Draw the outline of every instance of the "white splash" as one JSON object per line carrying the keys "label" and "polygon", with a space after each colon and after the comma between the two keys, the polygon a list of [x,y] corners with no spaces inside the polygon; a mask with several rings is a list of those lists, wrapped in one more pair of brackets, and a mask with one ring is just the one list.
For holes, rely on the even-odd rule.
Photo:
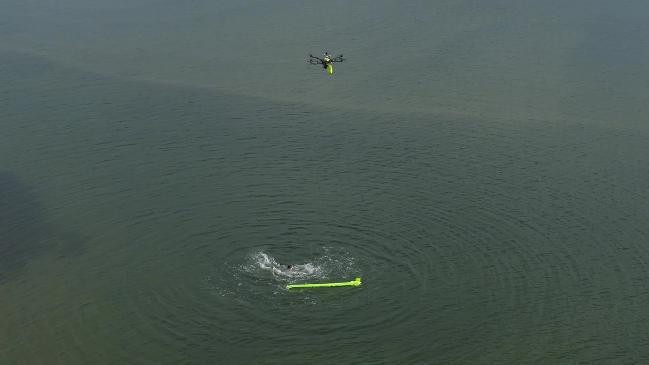
{"label": "white splash", "polygon": [[313,263],[293,264],[289,265],[281,264],[273,257],[261,251],[254,253],[250,256],[251,260],[249,264],[244,266],[245,270],[250,273],[261,272],[270,272],[275,279],[282,281],[292,281],[302,279],[312,279],[310,278],[322,279],[327,277],[325,270],[319,265]]}

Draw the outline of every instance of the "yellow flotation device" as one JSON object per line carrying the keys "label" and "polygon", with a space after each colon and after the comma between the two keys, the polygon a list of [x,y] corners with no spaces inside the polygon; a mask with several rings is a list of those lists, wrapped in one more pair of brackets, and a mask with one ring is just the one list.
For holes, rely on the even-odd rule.
{"label": "yellow flotation device", "polygon": [[330,75],[333,74],[333,67],[332,63],[328,63],[330,64],[327,64],[327,71]]}
{"label": "yellow flotation device", "polygon": [[302,288],[306,288],[329,287],[333,287],[356,286],[361,286],[361,278],[356,278],[355,280],[347,282],[326,283],[312,284],[293,284],[287,285],[287,289]]}

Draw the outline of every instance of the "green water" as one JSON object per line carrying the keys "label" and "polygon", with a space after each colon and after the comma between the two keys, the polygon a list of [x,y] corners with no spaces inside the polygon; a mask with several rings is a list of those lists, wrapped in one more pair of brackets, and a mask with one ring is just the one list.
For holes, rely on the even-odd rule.
{"label": "green water", "polygon": [[[649,363],[649,129],[647,125],[649,60],[647,6],[638,1],[615,6],[604,1],[545,2],[543,6],[530,1],[391,2],[387,1],[279,2],[109,2],[68,0],[50,4],[8,0],[0,13],[0,344],[0,364],[502,364]],[[305,62],[305,55],[326,49],[347,56],[332,77]],[[289,292],[283,288],[291,282],[345,281],[363,277],[362,287]],[[290,272],[279,264],[297,265]]]}

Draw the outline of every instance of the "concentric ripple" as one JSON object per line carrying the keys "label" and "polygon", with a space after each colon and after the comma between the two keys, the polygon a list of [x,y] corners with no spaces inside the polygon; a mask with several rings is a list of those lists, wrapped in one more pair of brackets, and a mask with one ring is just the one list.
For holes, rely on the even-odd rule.
{"label": "concentric ripple", "polygon": [[[551,133],[541,128],[506,126],[477,132],[478,125],[428,124],[418,119],[407,128],[388,119],[380,122],[355,115],[355,128],[338,123],[305,127],[299,118],[288,117],[258,128],[249,139],[237,138],[242,145],[236,170],[223,169],[202,193],[209,197],[191,217],[200,221],[176,239],[183,244],[167,247],[166,257],[190,256],[166,267],[170,281],[131,304],[143,323],[152,323],[147,336],[160,345],[173,346],[187,338],[204,338],[196,351],[206,353],[218,342],[217,352],[239,354],[232,361],[252,361],[256,357],[243,349],[260,345],[269,359],[300,359],[307,348],[315,362],[342,355],[325,355],[319,346],[341,336],[344,341],[336,342],[345,358],[423,361],[432,357],[444,361],[485,358],[496,362],[525,349],[528,360],[568,356],[560,346],[550,355],[542,349],[558,340],[595,358],[609,350],[595,347],[605,328],[641,316],[643,299],[630,299],[647,271],[646,248],[633,244],[647,239],[646,227],[637,219],[647,209],[628,199],[646,200],[646,192],[635,190],[635,199],[628,191],[637,181],[617,186],[603,176],[621,168],[588,145],[569,146],[578,135]],[[284,286],[289,282],[349,280],[358,276],[364,278],[362,287],[319,291],[287,291]],[[280,136],[289,125],[301,138],[286,140]],[[342,137],[336,143],[324,143],[329,128]],[[212,220],[198,215],[207,211],[228,211]],[[389,137],[372,133],[393,126],[395,132]],[[594,152],[599,160],[592,168],[586,156]],[[284,264],[296,265],[298,272],[286,272]],[[371,343],[381,343],[382,348],[374,352]],[[575,186],[575,181],[589,181],[589,185]],[[473,345],[456,347],[456,341]]]}

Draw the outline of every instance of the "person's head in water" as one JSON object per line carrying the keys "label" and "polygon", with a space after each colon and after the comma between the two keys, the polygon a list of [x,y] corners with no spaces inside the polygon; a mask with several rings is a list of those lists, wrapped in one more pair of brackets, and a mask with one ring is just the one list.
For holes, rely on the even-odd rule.
{"label": "person's head in water", "polygon": [[292,270],[293,269],[293,265],[286,265],[286,266],[288,270]]}

